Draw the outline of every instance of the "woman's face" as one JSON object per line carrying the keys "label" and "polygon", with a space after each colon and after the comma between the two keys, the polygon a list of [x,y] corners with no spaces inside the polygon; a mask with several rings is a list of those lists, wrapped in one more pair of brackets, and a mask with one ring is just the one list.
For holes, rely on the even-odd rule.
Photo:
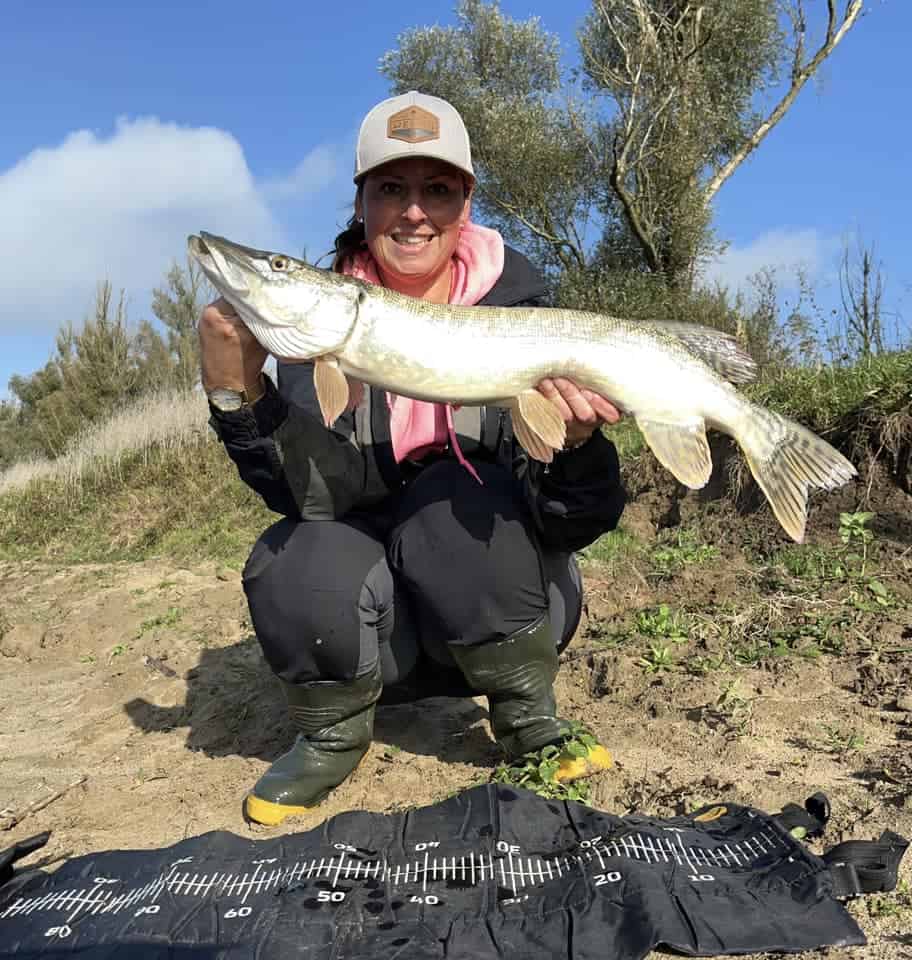
{"label": "woman's face", "polygon": [[470,195],[461,172],[444,162],[428,158],[407,158],[390,162],[366,175],[356,203],[356,213],[363,218],[367,244],[388,286],[407,288],[435,279],[448,269],[457,244],[461,227],[469,219]]}

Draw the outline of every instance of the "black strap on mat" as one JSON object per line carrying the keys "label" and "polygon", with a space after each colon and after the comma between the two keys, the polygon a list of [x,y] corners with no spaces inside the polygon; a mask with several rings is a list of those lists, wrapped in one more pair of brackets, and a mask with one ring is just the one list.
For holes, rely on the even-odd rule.
{"label": "black strap on mat", "polygon": [[[833,896],[839,899],[847,899],[867,894],[893,891],[897,885],[899,865],[910,841],[887,829],[878,840],[852,840],[841,843],[825,851],[821,857],[828,866],[833,884]],[[830,802],[825,794],[818,791],[806,799],[803,808],[794,803],[786,804],[774,819],[794,837],[801,840],[822,836],[830,817]]]}
{"label": "black strap on mat", "polygon": [[852,840],[843,842],[826,851],[821,858],[828,864],[833,883],[833,895],[838,899],[846,899],[866,894],[892,891],[897,886],[899,865],[910,842],[893,831],[885,830],[878,841]]}
{"label": "black strap on mat", "polygon": [[26,857],[35,851],[45,846],[51,835],[50,830],[18,842],[9,848],[0,851],[0,886],[2,886],[13,878],[15,872],[14,865],[17,861]]}

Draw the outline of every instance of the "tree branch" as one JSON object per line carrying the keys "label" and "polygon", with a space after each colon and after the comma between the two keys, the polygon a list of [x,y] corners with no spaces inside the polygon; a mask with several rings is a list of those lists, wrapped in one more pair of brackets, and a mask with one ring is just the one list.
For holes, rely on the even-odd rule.
{"label": "tree branch", "polygon": [[615,160],[609,174],[609,181],[612,188],[620,200],[629,224],[637,240],[641,246],[650,269],[654,272],[660,272],[661,265],[657,250],[646,230],[639,213],[637,202],[627,189],[624,182],[627,172],[625,154],[629,146],[629,140],[620,154],[615,151]]}
{"label": "tree branch", "polygon": [[[743,162],[760,144],[766,136],[786,113],[807,81],[812,76],[819,66],[832,52],[855,23],[862,10],[864,0],[850,0],[842,22],[836,30],[836,0],[828,0],[828,22],[826,38],[811,60],[802,67],[797,62],[793,68],[791,87],[768,116],[742,144],[729,160],[714,175],[704,189],[704,198],[708,204],[722,185]],[[798,39],[799,47],[803,42],[803,32]]]}
{"label": "tree branch", "polygon": [[583,252],[568,240],[559,236],[551,230],[538,226],[530,221],[527,217],[520,213],[516,206],[499,197],[489,196],[490,201],[504,212],[518,221],[535,236],[553,246],[558,257],[566,268],[573,266],[569,254],[576,261],[576,265],[581,267],[585,266],[585,258]]}

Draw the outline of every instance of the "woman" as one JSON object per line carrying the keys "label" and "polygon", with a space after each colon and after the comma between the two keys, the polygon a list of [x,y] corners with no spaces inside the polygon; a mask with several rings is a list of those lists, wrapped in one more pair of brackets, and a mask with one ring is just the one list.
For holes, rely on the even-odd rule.
{"label": "woman", "polygon": [[[213,424],[243,478],[282,518],[259,538],[244,569],[243,582],[256,632],[269,665],[282,682],[298,737],[289,752],[277,759],[245,799],[246,816],[269,825],[315,805],[350,774],[371,744],[375,704],[443,695],[487,695],[494,735],[510,759],[564,739],[569,724],[558,717],[552,688],[560,652],[574,633],[581,611],[581,584],[573,553],[616,525],[624,505],[616,451],[597,428],[620,417],[610,402],[563,380],[545,380],[537,388],[558,406],[567,424],[567,444],[548,468],[528,458],[513,438],[507,411],[483,408],[450,409],[365,388],[333,429],[324,428],[315,396],[312,364],[278,361],[278,388],[261,371],[267,355],[224,300],[206,307],[200,322],[203,384],[209,398]],[[444,100],[412,92],[377,104],[362,121],[355,160],[355,215],[336,241],[333,269],[434,303],[537,305],[546,288],[527,260],[504,244],[499,234],[469,220],[474,178],[468,135],[460,115]],[[583,759],[564,756],[558,776],[567,780],[611,764],[600,746]]]}

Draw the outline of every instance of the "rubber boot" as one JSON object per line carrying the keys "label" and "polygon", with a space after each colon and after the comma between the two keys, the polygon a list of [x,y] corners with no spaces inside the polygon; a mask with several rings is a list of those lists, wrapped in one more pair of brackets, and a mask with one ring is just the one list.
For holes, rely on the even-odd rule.
{"label": "rubber boot", "polygon": [[[470,646],[450,645],[450,651],[471,685],[488,698],[491,725],[495,738],[511,762],[551,744],[562,747],[570,735],[570,724],[557,716],[553,685],[558,669],[558,654],[553,639],[549,616],[545,614],[533,623],[502,640]],[[563,783],[610,767],[612,762],[607,749],[597,744],[579,758],[562,749],[556,779]]]}
{"label": "rubber boot", "polygon": [[245,814],[250,820],[267,825],[276,825],[289,816],[308,811],[322,800],[352,773],[367,751],[372,740],[375,706],[383,686],[378,663],[375,670],[351,682],[319,681],[296,685],[283,683],[292,722],[299,733],[292,748],[276,760],[254,786],[245,800]]}

